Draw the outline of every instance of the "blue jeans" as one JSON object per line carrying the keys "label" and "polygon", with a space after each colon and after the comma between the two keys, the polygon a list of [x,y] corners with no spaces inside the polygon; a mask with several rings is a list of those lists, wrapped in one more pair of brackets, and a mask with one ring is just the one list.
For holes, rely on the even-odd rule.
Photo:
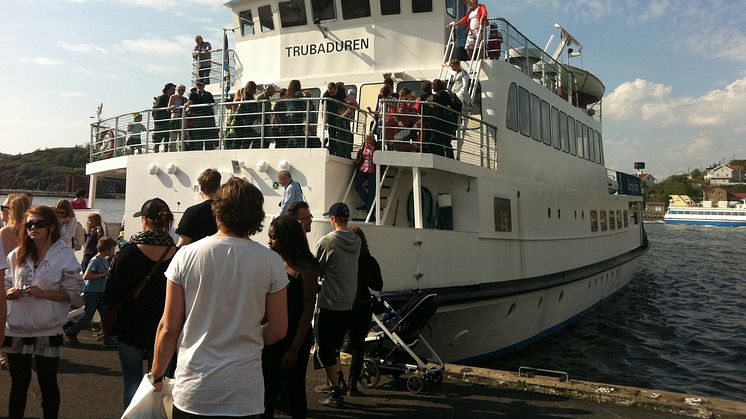
{"label": "blue jeans", "polygon": [[[83,329],[89,326],[94,315],[97,309],[101,317],[102,321],[107,312],[106,308],[103,304],[103,300],[104,292],[84,292],[84,315],[72,326],[66,330],[66,334],[75,336]],[[104,337],[109,338],[108,332]]]}
{"label": "blue jeans", "polygon": [[[124,383],[124,408],[126,409],[134,395],[144,375],[152,367],[153,357],[153,351],[134,347],[120,341],[118,341],[117,346]],[[148,365],[147,370],[143,369],[143,360],[147,360]]]}
{"label": "blue jeans", "polygon": [[[363,202],[366,210],[369,210],[375,197],[376,189],[376,172],[366,173],[361,171],[357,171],[354,182],[354,187],[360,198]],[[364,185],[367,181],[367,191]]]}

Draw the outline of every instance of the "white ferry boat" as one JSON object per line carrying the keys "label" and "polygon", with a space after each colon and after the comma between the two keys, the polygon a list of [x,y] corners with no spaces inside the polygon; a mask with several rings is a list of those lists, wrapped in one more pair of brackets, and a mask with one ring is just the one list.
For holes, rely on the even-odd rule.
{"label": "white ferry boat", "polygon": [[[365,231],[372,251],[383,267],[384,297],[391,301],[405,300],[415,292],[437,292],[440,309],[431,321],[432,336],[426,336],[444,360],[474,362],[516,350],[567,325],[614,295],[629,282],[648,246],[642,223],[640,185],[636,177],[615,172],[618,187],[610,188],[603,154],[601,102],[605,87],[595,75],[567,63],[583,46],[559,25],[559,43],[553,53],[546,53],[503,18],[492,18],[478,37],[483,40],[461,66],[472,76],[469,91],[473,104],[458,115],[438,105],[426,104],[423,112],[412,114],[395,99],[384,100],[380,110],[375,199],[372,209],[352,214]],[[178,218],[185,208],[199,201],[196,176],[207,167],[249,180],[264,193],[267,224],[283,194],[277,183],[278,170],[290,170],[316,215],[308,241],[313,245],[332,228],[321,215],[333,202],[344,201],[353,209],[362,203],[351,189],[354,156],[371,124],[384,77],[394,79],[396,93],[406,88],[419,95],[422,81],[449,77],[443,64],[460,52],[465,32],[447,25],[465,14],[467,6],[464,0],[311,1],[245,0],[228,2],[235,28],[235,48],[212,51],[210,89],[218,102],[195,115],[185,112],[165,127],[155,110],[141,109],[143,154],[135,154],[126,143],[133,113],[98,120],[91,128],[90,197],[100,178],[126,178],[125,214],[130,218],[146,199],[157,196],[167,201]],[[310,97],[230,102],[220,100],[223,87],[234,93],[249,81],[258,83],[260,92],[272,83],[283,87],[296,78]],[[352,91],[361,107],[353,108],[322,96],[328,82],[339,81]],[[170,152],[153,153],[154,139],[165,138]],[[125,218],[127,238],[140,227],[136,219]],[[406,121],[405,127],[391,126],[391,115]],[[253,238],[262,244],[268,239],[262,234]]]}
{"label": "white ferry boat", "polygon": [[730,195],[723,187],[716,187],[704,192],[704,199],[700,202],[696,203],[687,196],[681,196],[673,195],[669,201],[669,206],[664,217],[664,222],[668,224],[680,224],[737,227],[746,226],[746,200]]}

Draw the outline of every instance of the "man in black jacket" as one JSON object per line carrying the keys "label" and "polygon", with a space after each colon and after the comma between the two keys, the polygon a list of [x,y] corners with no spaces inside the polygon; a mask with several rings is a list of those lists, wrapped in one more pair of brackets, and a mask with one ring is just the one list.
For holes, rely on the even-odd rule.
{"label": "man in black jacket", "polygon": [[[154,152],[158,153],[160,142],[167,142],[170,135],[170,114],[167,109],[170,97],[175,93],[176,84],[171,83],[167,83],[162,90],[163,94],[155,98],[153,107],[154,131],[152,137],[152,141],[154,145]],[[167,151],[168,147],[166,143],[163,146],[163,151]]]}

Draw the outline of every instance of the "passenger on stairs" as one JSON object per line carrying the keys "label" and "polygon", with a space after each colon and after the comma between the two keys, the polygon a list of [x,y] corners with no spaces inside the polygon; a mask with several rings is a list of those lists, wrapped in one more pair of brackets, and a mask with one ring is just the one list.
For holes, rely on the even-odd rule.
{"label": "passenger on stairs", "polygon": [[463,18],[457,22],[452,22],[449,26],[462,26],[468,28],[468,32],[466,44],[466,48],[470,61],[474,56],[474,50],[478,48],[479,45],[478,38],[480,27],[487,28],[487,12],[485,4],[480,4],[478,0],[469,0],[469,10]]}
{"label": "passenger on stairs", "polygon": [[370,132],[366,135],[364,145],[359,149],[355,164],[357,168],[355,175],[354,186],[356,191],[363,203],[356,209],[366,211],[370,210],[375,197],[376,181],[376,166],[373,162],[373,156],[377,148],[377,145],[374,133]]}
{"label": "passenger on stairs", "polygon": [[449,82],[449,90],[459,98],[465,108],[470,108],[471,99],[469,95],[468,90],[470,79],[468,72],[461,67],[461,62],[458,60],[451,60],[448,64],[453,72],[450,77]]}

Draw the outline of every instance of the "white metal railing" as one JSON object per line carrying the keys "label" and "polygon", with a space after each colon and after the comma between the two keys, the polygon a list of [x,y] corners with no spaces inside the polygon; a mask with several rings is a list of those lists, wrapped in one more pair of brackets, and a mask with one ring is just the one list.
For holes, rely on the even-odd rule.
{"label": "white metal railing", "polygon": [[[197,57],[193,62],[191,80],[191,86],[195,85],[198,80],[203,80],[207,84],[220,84],[223,80],[223,68],[225,57],[222,49],[211,50],[211,58],[201,60]],[[240,62],[234,50],[228,49],[228,69],[231,76],[230,83],[231,87],[237,79],[237,73],[242,70]]]}
{"label": "white metal railing", "polygon": [[302,98],[289,99],[254,100],[171,108],[147,109],[102,120],[91,125],[90,160],[95,161],[121,156],[143,153],[227,149],[276,148],[327,148],[333,156],[352,158],[368,132],[374,129],[384,149],[400,151],[438,154],[479,166],[495,168],[497,160],[497,128],[476,118],[462,114],[432,102],[422,102],[420,112],[414,110],[415,101],[381,100],[381,114],[376,124],[374,114],[328,98]]}

